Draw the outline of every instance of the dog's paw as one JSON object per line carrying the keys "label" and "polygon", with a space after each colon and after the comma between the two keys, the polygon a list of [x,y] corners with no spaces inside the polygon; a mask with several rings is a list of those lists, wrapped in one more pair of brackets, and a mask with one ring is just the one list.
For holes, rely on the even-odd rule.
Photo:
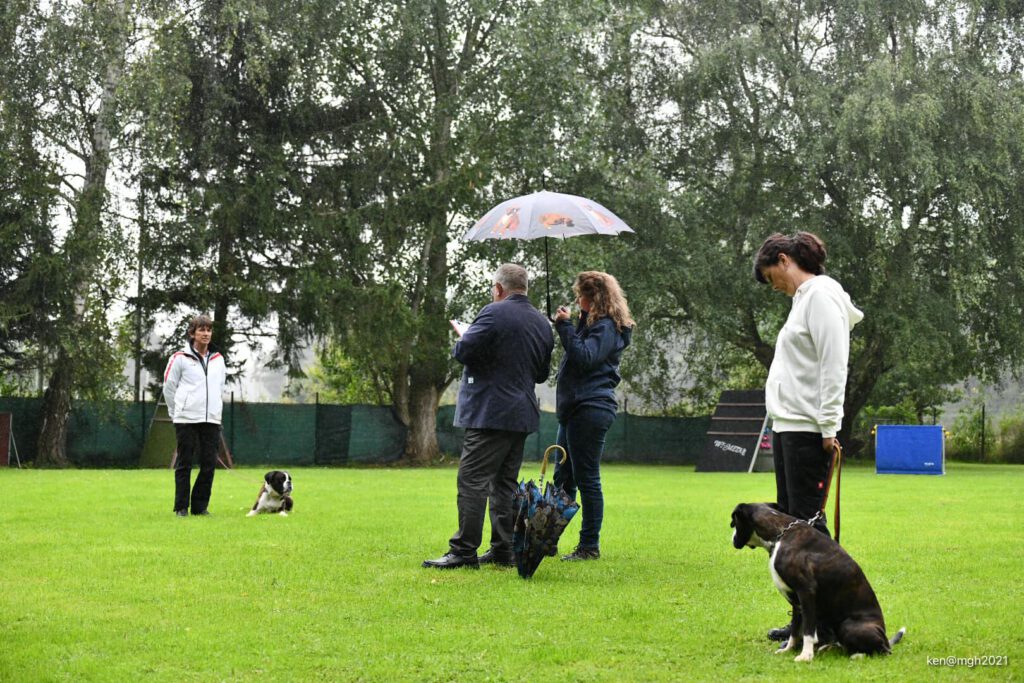
{"label": "dog's paw", "polygon": [[862,653],[856,653],[850,656],[851,661],[852,660],[857,660],[862,659],[866,657],[865,653],[860,652]]}
{"label": "dog's paw", "polygon": [[780,645],[780,646],[775,652],[775,654],[779,654],[790,651],[794,649],[796,644],[796,639],[791,636],[788,641]]}
{"label": "dog's paw", "polygon": [[288,512],[282,510],[279,514],[281,516],[288,516]]}
{"label": "dog's paw", "polygon": [[802,653],[793,659],[798,662],[811,662],[814,658],[813,652],[808,653]]}
{"label": "dog's paw", "polygon": [[258,514],[256,510],[250,510],[247,514],[248,517],[255,516]]}

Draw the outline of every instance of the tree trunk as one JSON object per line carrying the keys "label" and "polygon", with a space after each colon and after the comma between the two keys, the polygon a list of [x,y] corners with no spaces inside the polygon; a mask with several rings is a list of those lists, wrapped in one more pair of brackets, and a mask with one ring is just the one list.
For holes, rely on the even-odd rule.
{"label": "tree trunk", "polygon": [[435,387],[428,383],[420,383],[411,389],[409,404],[409,420],[406,447],[406,458],[410,464],[419,465],[428,464],[440,454],[436,428],[437,412],[440,394]]}
{"label": "tree trunk", "polygon": [[34,463],[40,467],[48,467],[63,468],[71,465],[67,455],[67,426],[71,409],[71,384],[73,373],[71,367],[72,363],[66,351],[61,347],[47,389],[45,390],[42,411],[42,426],[37,446],[37,456]]}
{"label": "tree trunk", "polygon": [[[406,446],[406,457],[411,464],[427,464],[439,455],[436,428],[436,415],[441,393],[446,385],[448,373],[447,363],[448,329],[446,317],[448,214],[451,201],[446,185],[450,177],[452,164],[451,153],[453,114],[456,108],[456,90],[457,76],[454,72],[451,51],[446,35],[448,24],[448,9],[445,0],[433,2],[434,42],[430,63],[434,96],[433,121],[428,160],[431,184],[437,189],[426,220],[426,233],[421,253],[422,285],[417,297],[419,324],[409,369],[409,429]],[[468,33],[475,35],[475,28]]]}
{"label": "tree trunk", "polygon": [[446,384],[448,373],[448,357],[445,351],[448,344],[448,327],[445,315],[445,285],[447,278],[447,219],[442,207],[438,207],[437,212],[430,222],[430,238],[434,245],[427,258],[428,265],[420,314],[420,324],[409,370],[408,431],[406,457],[412,464],[427,464],[440,455],[436,432],[436,417],[440,396]]}

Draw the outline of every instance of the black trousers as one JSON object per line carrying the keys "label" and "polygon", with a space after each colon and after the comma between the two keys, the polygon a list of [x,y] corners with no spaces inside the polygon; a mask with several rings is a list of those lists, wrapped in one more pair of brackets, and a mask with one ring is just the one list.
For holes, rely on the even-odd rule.
{"label": "black trousers", "polygon": [[[828,476],[833,454],[823,449],[821,433],[805,432],[775,432],[773,440],[773,454],[777,493],[776,501],[783,511],[800,519],[809,520],[820,511],[828,484]],[[824,512],[814,526],[830,537]]]}
{"label": "black trousers", "polygon": [[482,541],[485,507],[489,507],[491,527],[491,547],[497,554],[512,555],[513,499],[518,486],[518,478],[527,433],[471,428],[466,430],[458,471],[457,485],[458,529],[449,542],[450,552],[460,556],[475,556]]}
{"label": "black trousers", "polygon": [[177,458],[175,466],[175,511],[188,509],[190,505],[190,481],[193,465],[198,462],[199,472],[191,492],[191,512],[195,514],[206,511],[209,503],[220,444],[221,425],[211,423],[175,424],[177,447]]}

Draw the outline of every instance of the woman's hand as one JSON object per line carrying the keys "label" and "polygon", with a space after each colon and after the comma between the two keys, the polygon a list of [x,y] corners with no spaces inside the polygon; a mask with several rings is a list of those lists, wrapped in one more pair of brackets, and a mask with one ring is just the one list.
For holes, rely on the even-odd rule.
{"label": "woman's hand", "polygon": [[563,305],[558,308],[553,318],[554,322],[567,321],[570,319],[570,311],[567,306]]}

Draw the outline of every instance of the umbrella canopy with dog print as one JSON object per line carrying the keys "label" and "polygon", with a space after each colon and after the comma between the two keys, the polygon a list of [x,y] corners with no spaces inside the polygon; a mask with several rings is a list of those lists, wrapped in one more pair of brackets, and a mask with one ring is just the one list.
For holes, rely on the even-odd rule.
{"label": "umbrella canopy with dog print", "polygon": [[543,479],[548,463],[548,454],[556,449],[561,451],[561,463],[566,459],[565,450],[560,446],[554,445],[545,450],[541,471],[540,484],[535,484],[533,480],[520,484],[514,500],[513,508],[515,515],[512,545],[518,573],[523,578],[531,578],[544,558],[557,554],[558,540],[571,520],[579,510],[579,505],[560,488],[550,482],[544,484]]}
{"label": "umbrella canopy with dog print", "polygon": [[493,208],[471,228],[464,238],[468,241],[479,241],[491,239],[519,239],[530,240],[546,237],[565,238],[589,234],[617,235],[623,232],[634,232],[628,225],[608,209],[593,200],[574,195],[542,191],[508,200]]}
{"label": "umbrella canopy with dog print", "polygon": [[[499,204],[478,220],[462,239],[469,241],[513,239],[531,240],[545,237],[545,271],[549,274],[547,237],[565,238],[590,234],[615,235],[634,232],[624,221],[599,203],[583,197],[567,194],[542,191],[510,199]],[[547,315],[551,317],[550,288],[548,285],[547,300]]]}

